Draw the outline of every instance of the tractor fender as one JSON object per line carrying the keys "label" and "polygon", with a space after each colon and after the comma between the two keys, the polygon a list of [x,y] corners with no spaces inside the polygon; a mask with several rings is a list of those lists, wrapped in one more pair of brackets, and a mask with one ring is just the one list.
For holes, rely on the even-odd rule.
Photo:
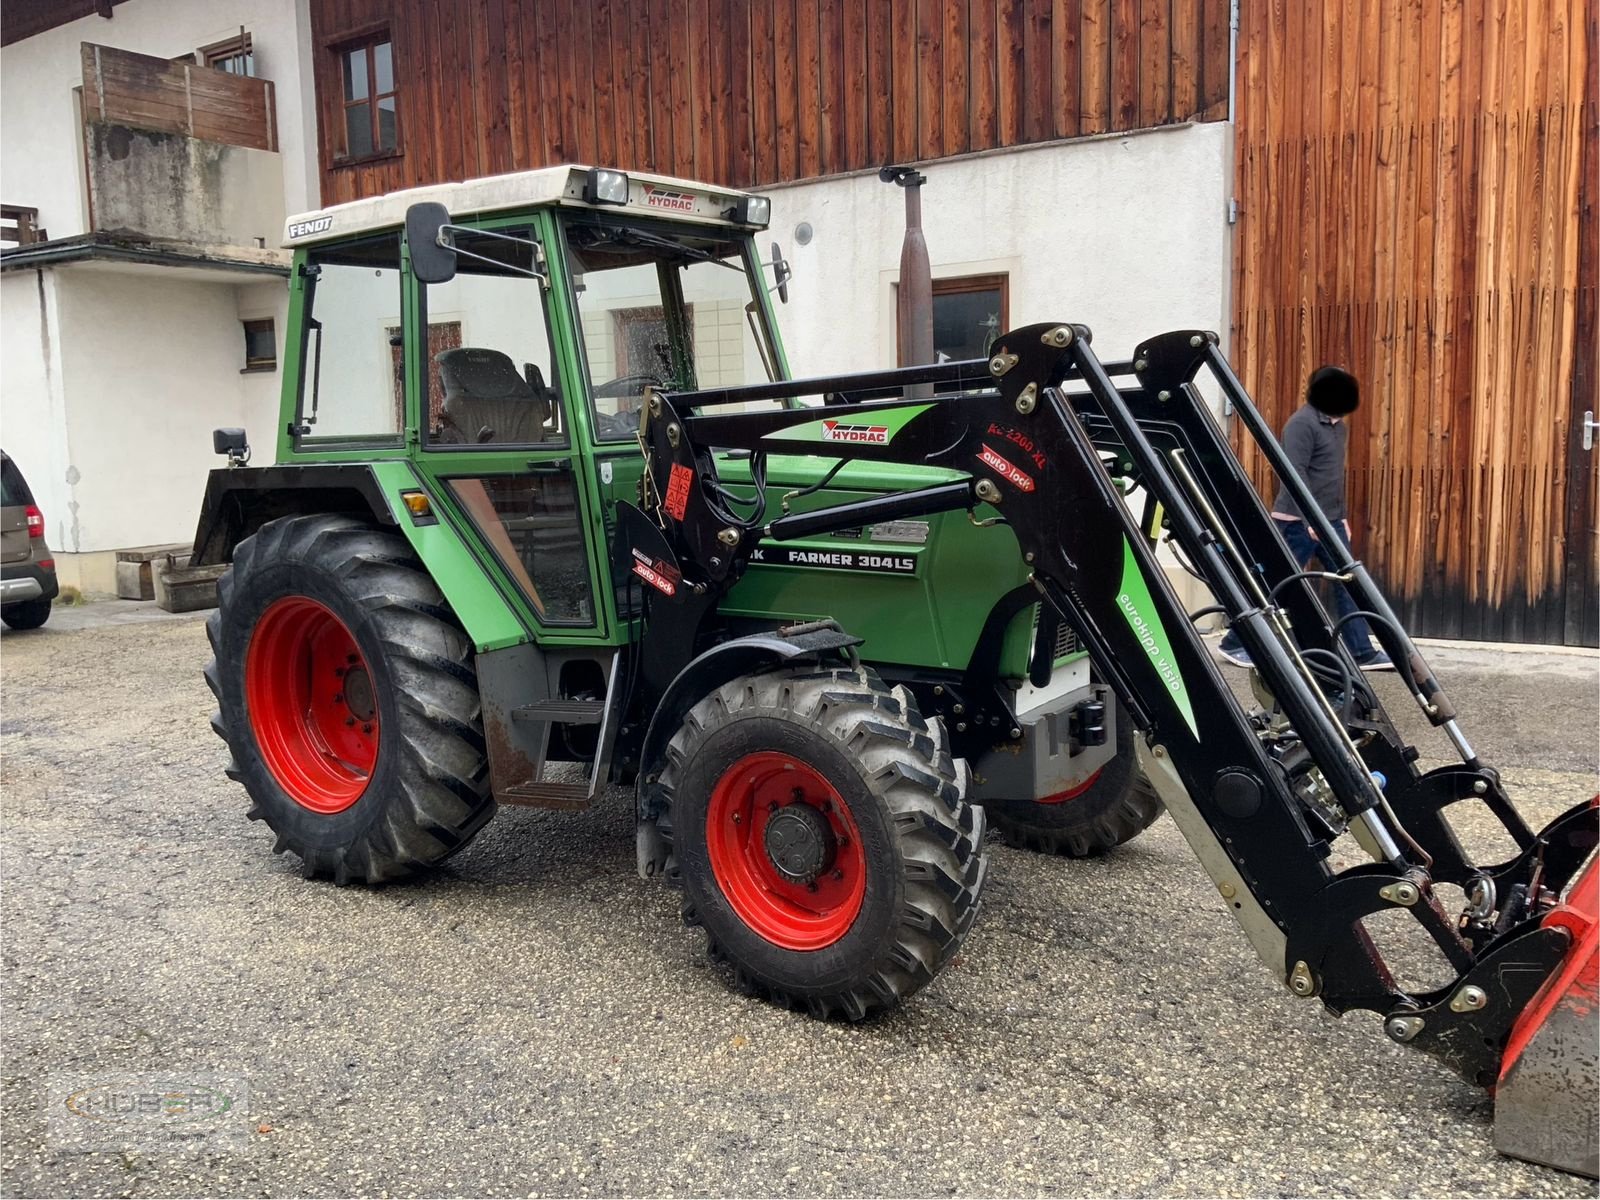
{"label": "tractor fender", "polygon": [[771,668],[812,659],[861,644],[862,639],[849,634],[829,622],[797,627],[790,632],[776,631],[742,636],[713,646],[689,662],[668,685],[652,717],[641,748],[637,789],[637,815],[641,824],[653,822],[662,810],[662,801],[657,792],[657,783],[670,741],[693,706],[713,690],[740,676],[760,673]]}
{"label": "tractor fender", "polygon": [[193,566],[230,563],[235,546],[269,521],[284,516],[315,513],[346,513],[372,518],[381,526],[394,527],[397,523],[371,467],[365,464],[311,464],[215,469],[209,472],[194,543]]}
{"label": "tractor fender", "polygon": [[420,519],[409,516],[400,497],[403,491],[427,490],[421,478],[405,459],[392,459],[361,463],[314,463],[222,468],[210,472],[196,532],[193,561],[196,566],[230,563],[237,545],[268,522],[281,517],[325,513],[349,514],[402,534],[434,580],[479,653],[530,642],[534,633],[517,614],[508,592],[495,584],[484,563],[450,522],[431,516]]}

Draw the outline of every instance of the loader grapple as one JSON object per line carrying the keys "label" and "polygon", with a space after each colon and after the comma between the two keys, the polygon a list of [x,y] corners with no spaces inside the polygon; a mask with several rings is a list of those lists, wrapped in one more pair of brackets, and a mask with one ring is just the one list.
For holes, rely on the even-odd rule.
{"label": "loader grapple", "polygon": [[[1319,999],[1334,1012],[1377,1011],[1391,1039],[1427,1052],[1477,1086],[1500,1086],[1520,1106],[1540,1056],[1569,1057],[1580,1042],[1594,1061],[1594,924],[1561,917],[1563,899],[1597,845],[1596,804],[1587,801],[1535,832],[1459,728],[1450,698],[1363,565],[1347,551],[1245,392],[1210,332],[1178,330],[1142,342],[1128,361],[1101,363],[1082,324],[1029,325],[998,336],[987,360],[733,388],[652,394],[641,416],[640,440],[648,462],[641,507],[618,522],[631,543],[620,554],[675,584],[652,594],[643,653],[658,675],[677,671],[698,630],[753,556],[800,536],[952,510],[1010,526],[1048,635],[1064,620],[1139,728],[1139,761],[1259,955],[1295,996]],[[963,479],[795,514],[766,511],[765,455],[778,453],[953,468]],[[1424,772],[1346,650],[1313,585],[1325,573],[1347,587],[1423,715],[1448,738],[1460,762]],[[1299,569],[1196,384],[1207,375],[1288,489],[1322,543],[1323,573]],[[1390,911],[1407,915],[1450,965],[1454,980],[1428,992],[1403,988],[1366,922]],[[1219,612],[1251,655],[1259,709],[1239,704],[1195,629],[1196,618]],[[1463,846],[1450,820],[1458,804],[1486,811],[1517,847],[1509,861],[1477,863]],[[1214,607],[1187,613],[1156,560],[1161,539],[1215,596]],[[753,490],[736,494],[720,481],[714,450],[748,453]],[[1529,1149],[1528,1157],[1594,1172],[1592,1115],[1586,1157]],[[1542,1010],[1579,1024],[1576,1038],[1524,1027]],[[1362,864],[1336,871],[1332,847],[1343,838]],[[1449,912],[1440,884],[1462,891],[1465,907]],[[1142,521],[1124,500],[1133,491],[1146,498]]]}

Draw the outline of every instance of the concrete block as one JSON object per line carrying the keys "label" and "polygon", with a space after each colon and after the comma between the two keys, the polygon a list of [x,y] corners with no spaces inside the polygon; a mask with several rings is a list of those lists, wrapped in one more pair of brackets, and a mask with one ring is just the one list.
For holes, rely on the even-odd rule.
{"label": "concrete block", "polygon": [[116,580],[116,595],[122,599],[146,601],[154,599],[154,584],[150,561],[130,562],[120,560],[115,564]]}

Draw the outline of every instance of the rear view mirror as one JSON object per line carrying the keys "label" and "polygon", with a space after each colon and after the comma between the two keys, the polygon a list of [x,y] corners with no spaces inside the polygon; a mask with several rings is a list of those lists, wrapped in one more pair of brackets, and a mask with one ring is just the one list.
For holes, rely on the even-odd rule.
{"label": "rear view mirror", "polygon": [[227,456],[230,466],[244,465],[249,459],[251,453],[244,428],[230,427],[213,430],[213,449],[215,454]]}
{"label": "rear view mirror", "polygon": [[450,281],[456,274],[457,262],[452,235],[449,230],[450,214],[442,203],[415,203],[408,208],[406,218],[406,237],[413,274],[423,284],[438,284]]}
{"label": "rear view mirror", "polygon": [[791,268],[783,256],[780,245],[774,241],[772,245],[772,266],[774,273],[775,288],[782,303],[788,303],[788,282],[792,276]]}

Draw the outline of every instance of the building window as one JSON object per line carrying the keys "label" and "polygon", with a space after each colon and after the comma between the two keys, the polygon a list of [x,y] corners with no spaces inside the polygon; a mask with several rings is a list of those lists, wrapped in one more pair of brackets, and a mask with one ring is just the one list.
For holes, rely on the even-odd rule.
{"label": "building window", "polygon": [[998,334],[1008,328],[1008,275],[1000,273],[933,280],[932,286],[935,361],[960,361],[986,357],[990,343]]}
{"label": "building window", "polygon": [[[655,375],[663,378],[670,377],[672,370],[671,344],[672,340],[664,309],[659,305],[645,308],[617,309],[612,313],[615,324],[615,363],[617,375],[621,377]],[[693,304],[684,304],[684,323],[688,344],[683,348],[688,358],[693,360]]]}
{"label": "building window", "polygon": [[253,76],[253,53],[251,35],[241,30],[239,36],[199,48],[196,54],[201,65],[240,76]]}
{"label": "building window", "polygon": [[394,152],[399,149],[397,105],[392,46],[386,33],[361,44],[345,46],[339,50],[343,83],[343,105],[345,140],[345,158],[354,160]]}
{"label": "building window", "polygon": [[1008,327],[1008,279],[1004,273],[933,281],[934,348],[937,356],[951,360],[960,360],[986,357],[991,341]]}
{"label": "building window", "polygon": [[277,364],[274,320],[270,319],[259,319],[242,321],[245,345],[245,371],[274,371]]}

